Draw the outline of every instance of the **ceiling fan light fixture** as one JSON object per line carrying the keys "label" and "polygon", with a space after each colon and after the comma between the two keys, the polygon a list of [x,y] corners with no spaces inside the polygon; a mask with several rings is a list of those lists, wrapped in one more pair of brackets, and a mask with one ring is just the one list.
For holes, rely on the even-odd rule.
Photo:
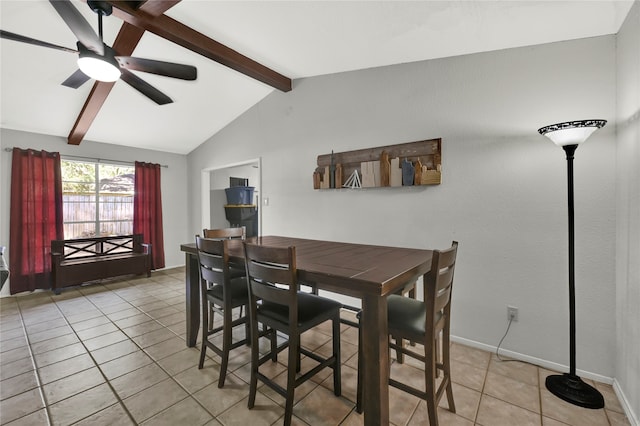
{"label": "ceiling fan light fixture", "polygon": [[81,71],[88,76],[96,80],[104,82],[115,82],[120,78],[121,72],[117,60],[105,50],[105,56],[99,55],[92,51],[85,48],[79,48],[79,57],[77,63]]}

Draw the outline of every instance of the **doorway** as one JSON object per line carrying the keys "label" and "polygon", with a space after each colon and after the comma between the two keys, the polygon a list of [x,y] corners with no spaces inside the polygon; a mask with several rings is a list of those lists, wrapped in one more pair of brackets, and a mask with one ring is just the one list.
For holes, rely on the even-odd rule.
{"label": "doorway", "polygon": [[[254,235],[262,235],[262,216],[260,207],[261,181],[261,158],[227,165],[203,169],[201,186],[202,190],[202,229],[213,229],[230,227],[234,226],[227,217],[227,212],[225,208],[228,204],[225,189],[240,181],[254,188],[251,204],[253,205],[257,219],[247,224],[247,231]],[[247,215],[250,208],[245,206],[243,215]],[[234,219],[235,226],[239,225]]]}

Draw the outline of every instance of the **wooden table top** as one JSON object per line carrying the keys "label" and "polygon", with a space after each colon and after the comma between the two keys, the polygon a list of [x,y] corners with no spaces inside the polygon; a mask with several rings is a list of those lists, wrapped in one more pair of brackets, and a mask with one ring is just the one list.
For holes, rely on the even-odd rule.
{"label": "wooden table top", "polygon": [[[249,237],[246,242],[279,247],[296,246],[296,251],[299,280],[315,283],[321,289],[356,297],[362,297],[367,294],[388,295],[427,272],[431,266],[432,250],[428,250],[357,244],[277,236]],[[238,240],[229,240],[229,248],[230,260],[237,262],[244,262],[242,242]],[[181,245],[181,251],[195,253],[195,243]]]}

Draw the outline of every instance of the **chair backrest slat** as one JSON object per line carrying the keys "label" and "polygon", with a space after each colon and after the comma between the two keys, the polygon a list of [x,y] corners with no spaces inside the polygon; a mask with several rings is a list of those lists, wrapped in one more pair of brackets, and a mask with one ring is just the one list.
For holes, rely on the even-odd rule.
{"label": "chair backrest slat", "polygon": [[271,283],[276,283],[288,285],[292,284],[292,280],[291,272],[288,268],[288,265],[259,262],[252,260],[246,263],[251,277],[255,277],[263,281]]}
{"label": "chair backrest slat", "polygon": [[288,288],[281,288],[274,285],[263,283],[259,283],[252,282],[251,291],[256,298],[269,301],[275,303],[283,305],[287,305],[290,300],[290,293]]}
{"label": "chair backrest slat", "polygon": [[203,229],[203,234],[205,238],[214,239],[239,239],[246,240],[246,226],[241,227],[231,228],[209,229]]}

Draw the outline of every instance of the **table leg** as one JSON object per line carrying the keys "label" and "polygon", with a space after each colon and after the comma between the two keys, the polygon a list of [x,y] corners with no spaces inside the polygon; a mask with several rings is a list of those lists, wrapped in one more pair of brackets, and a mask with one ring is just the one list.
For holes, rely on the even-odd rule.
{"label": "table leg", "polygon": [[199,284],[200,278],[198,260],[196,255],[189,253],[185,253],[185,263],[186,271],[185,275],[186,291],[186,343],[188,347],[192,347],[196,345],[200,324],[200,293]]}
{"label": "table leg", "polygon": [[363,308],[362,329],[364,364],[364,393],[363,397],[364,419],[365,425],[389,425],[389,404],[388,371],[389,358],[388,343],[387,298],[371,295],[363,298]]}

